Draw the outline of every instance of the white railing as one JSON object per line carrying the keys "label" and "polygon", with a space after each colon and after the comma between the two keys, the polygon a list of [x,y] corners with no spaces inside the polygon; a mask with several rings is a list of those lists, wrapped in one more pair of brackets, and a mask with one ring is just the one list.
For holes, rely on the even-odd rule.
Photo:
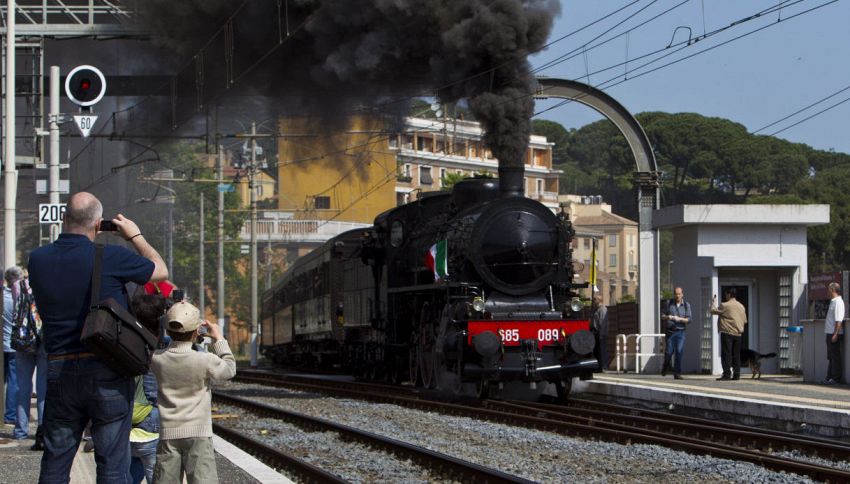
{"label": "white railing", "polygon": [[[319,220],[264,219],[259,219],[257,227],[257,239],[261,242],[267,241],[278,242],[308,242],[319,243],[324,242],[335,236],[352,229],[370,227],[370,224],[362,223]],[[240,232],[240,240],[250,241],[250,221],[246,221],[243,225]]]}
{"label": "white railing", "polygon": [[[651,357],[664,354],[666,342],[666,336],[663,334],[618,334],[616,337],[616,372],[627,372],[627,361],[629,357],[634,356],[634,368],[636,373],[642,372],[641,358],[645,356]],[[647,352],[641,351],[642,345],[642,341],[646,338],[660,338],[660,354],[653,351]],[[629,351],[629,346],[630,340],[633,340],[633,345],[634,351]]]}

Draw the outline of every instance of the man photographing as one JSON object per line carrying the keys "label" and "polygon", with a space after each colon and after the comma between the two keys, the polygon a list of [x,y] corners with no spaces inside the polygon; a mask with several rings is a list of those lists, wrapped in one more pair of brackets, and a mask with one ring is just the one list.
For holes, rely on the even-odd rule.
{"label": "man photographing", "polygon": [[[94,240],[101,228],[103,208],[99,200],[90,193],[80,191],[69,198],[64,221],[64,231],[54,243],[32,251],[28,265],[32,290],[43,322],[44,343],[48,358],[48,387],[45,405],[44,441],[45,449],[41,464],[40,482],[68,482],[72,463],[87,422],[91,420],[96,457],[98,482],[124,482],[128,472],[130,457],[128,445],[134,394],[134,380],[117,373],[90,352],[80,340],[84,323],[91,304],[91,276],[93,271],[95,248]],[[146,240],[135,223],[119,214],[111,221],[118,235],[131,243],[136,253],[121,246],[105,245],[103,252],[100,292],[100,299],[112,298],[126,308],[128,303],[124,284],[131,282],[139,284],[167,279],[167,267],[159,254]]]}

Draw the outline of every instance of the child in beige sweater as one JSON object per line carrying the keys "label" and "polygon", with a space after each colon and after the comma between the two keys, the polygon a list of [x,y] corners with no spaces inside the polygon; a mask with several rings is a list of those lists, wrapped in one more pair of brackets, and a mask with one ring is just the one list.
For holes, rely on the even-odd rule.
{"label": "child in beige sweater", "polygon": [[[168,335],[173,339],[167,348],[157,351],[152,358],[151,368],[159,386],[159,406],[161,425],[154,480],[158,484],[181,483],[184,471],[189,484],[218,482],[212,438],[211,403],[210,380],[230,380],[236,373],[235,359],[217,324],[201,320],[199,310],[188,302],[180,302],[173,305],[166,314],[165,325]],[[208,353],[195,351],[192,346],[201,326],[208,329],[207,335],[214,341]]]}

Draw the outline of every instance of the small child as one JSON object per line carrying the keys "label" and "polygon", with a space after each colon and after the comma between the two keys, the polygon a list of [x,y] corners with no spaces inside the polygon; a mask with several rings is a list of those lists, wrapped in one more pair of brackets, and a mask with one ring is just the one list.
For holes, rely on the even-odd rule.
{"label": "small child", "polygon": [[[190,303],[183,301],[174,304],[166,313],[165,328],[172,341],[167,348],[157,351],[152,358],[151,368],[159,385],[160,439],[157,449],[157,460],[154,473],[154,481],[158,484],[182,483],[184,471],[188,484],[218,482],[212,437],[211,400],[210,380],[230,380],[236,373],[235,359],[217,324],[201,320],[199,310]],[[207,328],[207,336],[214,340],[209,353],[196,352],[191,348],[201,325]]]}

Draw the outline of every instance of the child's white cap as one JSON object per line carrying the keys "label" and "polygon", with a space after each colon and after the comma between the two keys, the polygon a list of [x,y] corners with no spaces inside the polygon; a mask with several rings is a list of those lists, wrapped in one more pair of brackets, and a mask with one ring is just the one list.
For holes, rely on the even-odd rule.
{"label": "child's white cap", "polygon": [[166,325],[167,329],[174,332],[183,333],[191,332],[197,329],[201,323],[200,313],[198,308],[187,302],[181,301],[173,305],[166,314]]}

